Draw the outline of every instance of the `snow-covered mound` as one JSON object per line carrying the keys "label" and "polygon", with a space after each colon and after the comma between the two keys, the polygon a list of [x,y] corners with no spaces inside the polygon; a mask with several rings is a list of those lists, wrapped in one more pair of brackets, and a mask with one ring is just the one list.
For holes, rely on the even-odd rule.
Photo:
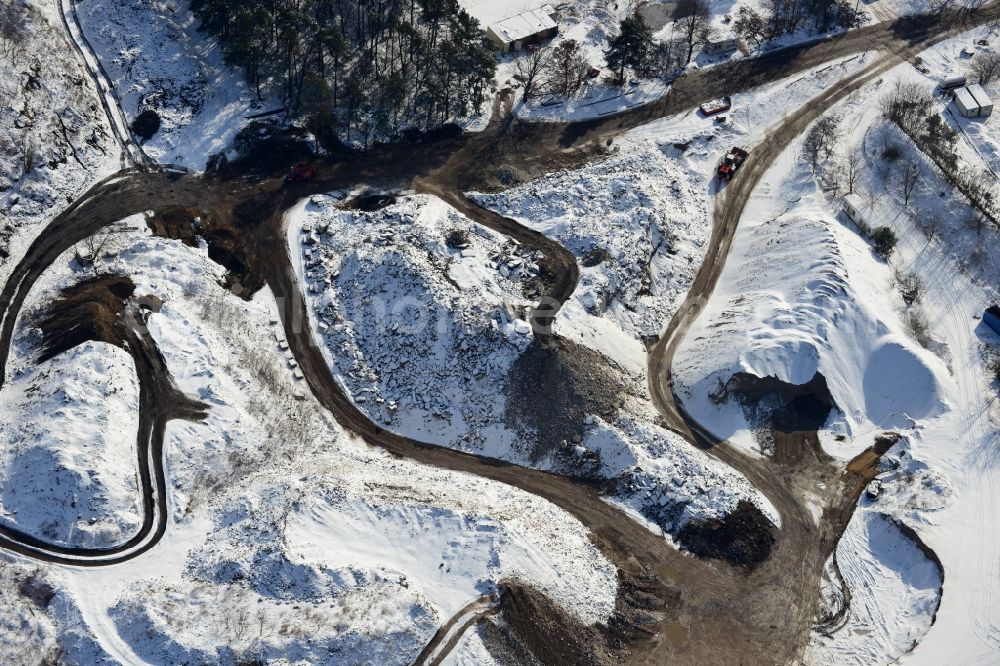
{"label": "snow-covered mound", "polygon": [[420,195],[402,197],[395,203],[374,213],[336,209],[333,197],[314,197],[292,211],[292,253],[304,262],[304,281],[328,361],[359,407],[376,421],[408,436],[507,457],[518,444],[510,433],[498,431],[506,403],[501,388],[516,357],[532,342],[525,316],[527,280],[537,273],[533,252],[526,252],[502,235],[476,225],[436,198]]}
{"label": "snow-covered mound", "polygon": [[87,342],[39,365],[15,359],[8,369],[8,380],[0,394],[0,411],[6,416],[0,425],[0,521],[52,543],[77,546],[109,546],[126,540],[136,532],[141,522],[141,504],[137,478],[136,440],[138,427],[139,388],[131,357],[124,350],[102,343]]}
{"label": "snow-covered mound", "polygon": [[201,171],[211,154],[224,150],[250,114],[263,104],[248,87],[241,73],[228,67],[218,43],[197,30],[198,23],[185,0],[90,0],[78,4],[78,11],[84,31],[113,83],[126,118],[131,124],[143,111],[154,111],[159,117],[160,127],[143,145],[145,152],[159,162],[179,164]]}
{"label": "snow-covered mound", "polygon": [[55,593],[53,582],[46,574],[29,564],[0,560],[0,661],[6,664],[56,663],[59,655],[57,626],[53,618],[46,613]]}
{"label": "snow-covered mound", "polygon": [[137,655],[151,663],[211,663],[232,666],[250,661],[321,664],[361,663],[410,664],[436,629],[426,604],[398,593],[386,594],[384,581],[354,579],[312,602],[301,600],[294,604],[262,598],[244,585],[167,587],[154,580],[134,589],[109,611],[123,639],[129,642]]}
{"label": "snow-covered mound", "polygon": [[[884,292],[889,283],[885,268],[878,266],[862,240],[834,230],[837,223],[822,213],[804,208],[764,221],[743,221],[719,284],[708,305],[678,349],[673,369],[680,397],[698,419],[723,438],[757,427],[754,415],[735,407],[735,401],[727,401],[734,375],[776,379],[785,385],[800,386],[822,376],[835,406],[826,424],[837,433],[852,436],[870,425],[879,428],[911,427],[915,421],[940,414],[945,406],[942,388],[948,374],[941,361],[900,333],[895,313],[885,310]],[[868,275],[850,275],[844,251],[867,256],[873,271]]]}
{"label": "snow-covered mound", "polygon": [[911,650],[932,624],[941,598],[942,574],[939,564],[927,556],[920,543],[913,541],[914,533],[889,517],[876,511],[857,510],[836,548],[835,560],[844,584],[850,593],[849,607],[829,637],[815,633],[805,655],[805,663],[818,665],[891,663]]}
{"label": "snow-covered mound", "polygon": [[681,302],[702,259],[711,230],[699,157],[707,140],[701,136],[683,151],[673,145],[642,138],[622,140],[614,155],[578,170],[558,172],[498,194],[476,194],[479,203],[556,239],[581,260],[579,287],[558,317],[574,324],[556,326],[558,332],[574,337],[608,355],[639,374],[645,364],[640,340],[656,337]]}

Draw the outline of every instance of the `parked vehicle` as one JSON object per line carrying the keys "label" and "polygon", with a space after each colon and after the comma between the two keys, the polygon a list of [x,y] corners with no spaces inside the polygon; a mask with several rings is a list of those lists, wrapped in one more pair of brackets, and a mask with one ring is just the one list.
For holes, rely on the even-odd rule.
{"label": "parked vehicle", "polygon": [[945,78],[939,82],[938,87],[940,91],[945,92],[965,86],[967,83],[967,77],[964,75],[958,75]]}
{"label": "parked vehicle", "polygon": [[723,98],[704,103],[699,107],[703,115],[707,117],[715,115],[729,110],[732,106],[731,98],[728,96],[723,97]]}
{"label": "parked vehicle", "polygon": [[285,183],[305,182],[311,180],[316,174],[315,166],[314,168],[311,164],[301,163],[295,165],[289,173],[284,178]]}
{"label": "parked vehicle", "polygon": [[727,180],[731,179],[733,175],[740,167],[749,155],[749,151],[739,147],[734,147],[726,155],[723,160],[719,165],[717,171],[718,176],[722,179]]}

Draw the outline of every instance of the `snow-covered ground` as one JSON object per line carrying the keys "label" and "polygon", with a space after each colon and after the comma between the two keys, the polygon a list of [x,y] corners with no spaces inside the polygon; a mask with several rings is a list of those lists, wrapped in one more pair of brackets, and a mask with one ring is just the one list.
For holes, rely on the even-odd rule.
{"label": "snow-covered ground", "polygon": [[[546,407],[530,403],[546,399],[559,406],[558,395],[525,397],[525,383],[538,382],[543,372],[532,363],[557,363],[531,344],[531,328],[524,319],[530,301],[522,294],[537,294],[535,252],[522,250],[503,236],[472,223],[435,197],[403,194],[390,206],[370,213],[337,207],[337,196],[315,196],[301,202],[288,215],[290,246],[310,302],[314,332],[332,368],[357,405],[379,424],[418,439],[527,465],[617,480],[620,486],[620,501],[646,515],[667,532],[678,530],[692,518],[724,517],[743,499],[753,499],[778,522],[768,504],[742,477],[690,447],[683,439],[655,424],[655,412],[645,395],[643,350],[638,340],[606,326],[608,337],[571,335],[599,350],[625,340],[630,349],[599,362],[579,351],[591,373],[603,374],[606,393],[582,406],[566,406],[581,412],[568,431],[553,426]],[[595,207],[608,206],[601,223],[614,225],[612,211],[623,205],[618,224],[632,232],[649,228],[650,236],[636,254],[609,259],[608,273],[632,303],[639,283],[634,264],[638,254],[651,252],[661,232],[648,218],[631,215],[640,200],[650,201],[655,183],[648,174],[624,174],[617,186],[610,183],[618,170],[636,169],[642,157],[624,163],[612,160],[598,167],[604,183],[594,186],[606,198],[592,200]],[[686,258],[699,244],[678,236],[671,247],[682,256],[677,265],[665,250],[653,276],[668,285],[689,283],[695,260]],[[578,307],[576,325],[587,332],[599,319]],[[637,201],[614,201],[627,188],[636,191]],[[621,252],[630,239],[623,233],[612,252]],[[587,252],[593,239],[583,238],[574,251]],[[649,332],[657,330],[654,318],[643,310]],[[662,289],[669,299],[680,298],[675,286]],[[582,381],[570,370],[562,384]],[[682,218],[677,207],[657,212]],[[675,195],[654,196],[663,205]],[[536,412],[547,422],[539,424],[529,415]],[[461,242],[449,248],[449,236]],[[618,383],[623,391],[607,390]]]}
{"label": "snow-covered ground", "polygon": [[25,40],[18,55],[0,57],[0,278],[4,279],[41,226],[95,181],[113,172],[119,164],[119,151],[98,101],[93,81],[76,57],[59,18],[57,0],[12,5],[25,13]]}
{"label": "snow-covered ground", "polygon": [[162,123],[156,134],[143,144],[144,151],[157,161],[202,170],[209,156],[224,150],[245,122],[248,115],[281,106],[269,100],[267,90],[261,100],[246,83],[242,73],[226,65],[219,44],[197,30],[198,23],[185,0],[127,2],[122,0],[85,0],[76,6],[84,32],[112,81],[127,119],[131,123],[142,111],[151,110],[158,114]]}
{"label": "snow-covered ground", "polygon": [[[207,250],[149,236],[138,216],[123,223],[138,230],[114,235],[99,268],[131,275],[138,295],[152,295],[164,300],[159,312],[150,315],[149,327],[180,389],[210,407],[204,422],[170,421],[166,435],[169,523],[166,535],[154,549],[127,563],[99,569],[44,566],[56,597],[44,612],[67,659],[74,663],[233,663],[246,658],[289,658],[315,663],[410,663],[449,614],[508,578],[539,588],[586,624],[605,621],[616,603],[617,571],[591,543],[583,526],[549,503],[501,484],[399,461],[344,434],[318,407],[285,359],[274,301],[266,290],[250,301],[242,301],[218,287],[225,270],[208,259]],[[106,384],[91,344],[50,362],[71,364],[79,353],[95,372],[80,373],[76,394],[92,410],[117,406],[95,392]],[[71,251],[56,261],[29,296],[30,311],[60,288],[90,273],[75,266]],[[127,436],[127,419],[138,415],[133,405],[108,423],[78,418],[75,424],[90,427],[90,437]],[[12,367],[18,366],[27,353],[32,331],[21,322]],[[108,372],[128,373],[129,361],[112,349]],[[116,458],[116,466],[134,465],[134,453]],[[87,441],[73,440],[63,447],[68,456]],[[65,514],[59,507],[49,507],[49,517]]]}
{"label": "snow-covered ground", "polygon": [[[864,140],[866,160],[855,190],[876,201],[877,221],[892,227],[901,239],[891,263],[883,262],[841,211],[841,198],[834,190],[823,191],[801,156],[801,138],[784,152],[757,188],[746,209],[717,289],[678,351],[673,370],[686,406],[704,426],[745,446],[760,447],[751,418],[735,400],[708,399],[738,372],[801,385],[820,371],[837,405],[820,436],[826,451],[843,460],[855,454],[886,428],[906,435],[888,457],[902,461],[898,470],[887,469],[878,500],[864,500],[836,554],[853,599],[847,623],[830,637],[815,635],[808,656],[813,663],[881,663],[901,657],[912,663],[986,663],[999,648],[1000,611],[992,601],[1000,580],[994,566],[1000,545],[988,526],[995,520],[994,458],[999,423],[994,391],[982,368],[982,347],[1000,342],[978,319],[986,305],[997,300],[994,229],[977,234],[963,214],[968,205],[900,134],[887,131],[902,153],[898,164],[913,160],[923,173],[907,208],[903,201],[897,167],[882,160],[878,99],[899,79],[927,81],[906,63],[829,111],[840,123],[839,158]],[[937,608],[940,577],[936,565],[880,513],[911,527],[944,565],[943,593]],[[925,285],[918,303],[908,307],[901,298],[899,277],[912,273]],[[980,30],[942,43],[921,58],[936,63],[979,34]],[[926,321],[926,331],[912,325],[914,314]],[[990,122],[977,126],[994,138]]]}

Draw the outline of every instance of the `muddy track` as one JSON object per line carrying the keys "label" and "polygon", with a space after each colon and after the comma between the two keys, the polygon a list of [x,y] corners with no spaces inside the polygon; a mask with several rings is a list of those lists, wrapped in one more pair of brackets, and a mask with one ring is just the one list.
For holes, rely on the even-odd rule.
{"label": "muddy track", "polygon": [[[281,318],[289,344],[314,395],[346,429],[394,454],[423,463],[494,479],[546,498],[576,517],[593,532],[595,540],[626,576],[641,583],[643,593],[661,600],[662,610],[650,616],[652,636],[631,645],[637,663],[777,663],[793,661],[801,651],[814,615],[818,582],[811,579],[816,560],[834,544],[846,520],[844,507],[832,507],[830,529],[817,531],[797,497],[802,490],[785,477],[794,469],[774,470],[708,438],[675,402],[670,387],[669,367],[674,349],[698,311],[687,307],[672,321],[651,360],[651,391],[672,425],[741,471],[779,506],[784,524],[774,556],[750,577],[720,562],[698,560],[669,547],[667,542],[604,501],[598,488],[548,473],[401,437],[374,424],[341,391],[311,334],[304,298],[285,248],[283,212],[300,197],[349,185],[394,183],[437,193],[475,220],[544,249],[557,277],[547,294],[556,308],[576,288],[576,261],[565,249],[506,218],[485,211],[458,193],[479,170],[496,161],[500,134],[519,132],[504,148],[526,163],[575,149],[726,92],[733,92],[841,56],[871,48],[879,35],[897,45],[897,30],[882,26],[842,38],[765,57],[720,72],[723,78],[708,89],[709,74],[690,77],[660,104],[596,123],[515,127],[509,116],[498,119],[488,133],[419,147],[385,147],[345,164],[321,165],[315,181],[283,189],[279,181],[225,181],[173,174],[126,171],[100,182],[53,220],[32,244],[0,294],[0,368],[5,368],[15,321],[35,280],[66,248],[131,214],[184,206],[230,218],[247,209],[257,218],[242,229],[246,245],[256,252],[255,269],[281,305]],[[108,560],[108,552],[95,556],[94,566],[127,559],[153,547],[165,528],[162,432],[168,418],[191,416],[182,397],[169,409],[172,385],[162,364],[143,369],[137,355],[137,373],[148,373],[154,404],[143,401],[141,419],[153,433],[143,444],[152,473],[142,478],[144,502],[150,497],[154,515],[143,522],[149,538],[137,549]],[[768,161],[752,158],[720,206],[710,254],[692,292],[707,297],[719,276],[742,206]],[[50,546],[34,548],[18,534],[1,546],[44,561],[84,564],[89,552],[78,548],[55,553]],[[935,24],[912,29],[913,52],[943,37],[951,29]],[[823,469],[820,477],[845,484],[838,496],[847,498],[860,491],[859,478],[844,479],[833,469]],[[807,124],[798,118],[784,123],[781,138],[769,137],[774,151]],[[553,312],[538,310],[532,317],[545,332]],[[796,464],[805,471],[820,468],[807,453]],[[840,86],[825,99],[827,105],[840,94]],[[818,479],[805,474],[800,483],[811,484]],[[668,627],[683,627],[682,638]],[[140,349],[145,343],[138,339],[129,345]]]}
{"label": "muddy track", "polygon": [[466,631],[485,617],[496,614],[499,600],[494,594],[487,594],[476,598],[458,611],[442,625],[415,660],[414,666],[438,666],[457,645]]}

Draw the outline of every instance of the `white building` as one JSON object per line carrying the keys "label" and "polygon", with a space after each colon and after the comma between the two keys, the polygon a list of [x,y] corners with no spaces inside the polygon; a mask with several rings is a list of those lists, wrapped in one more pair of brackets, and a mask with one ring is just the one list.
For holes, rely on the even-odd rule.
{"label": "white building", "polygon": [[553,37],[558,33],[557,16],[555,9],[549,4],[542,7],[508,18],[488,26],[486,33],[488,38],[497,45],[502,53],[520,50],[528,46]]}
{"label": "white building", "polygon": [[708,54],[726,54],[734,52],[739,49],[739,40],[735,34],[729,29],[723,29],[712,34],[703,46],[703,51]]}
{"label": "white building", "polygon": [[862,197],[855,193],[844,196],[844,210],[847,215],[858,227],[862,231],[866,234],[871,234],[871,226],[875,217],[873,209]]}
{"label": "white building", "polygon": [[954,92],[953,99],[956,107],[961,115],[967,118],[986,117],[991,115],[993,108],[993,103],[981,85],[977,84],[971,85],[959,88]]}

